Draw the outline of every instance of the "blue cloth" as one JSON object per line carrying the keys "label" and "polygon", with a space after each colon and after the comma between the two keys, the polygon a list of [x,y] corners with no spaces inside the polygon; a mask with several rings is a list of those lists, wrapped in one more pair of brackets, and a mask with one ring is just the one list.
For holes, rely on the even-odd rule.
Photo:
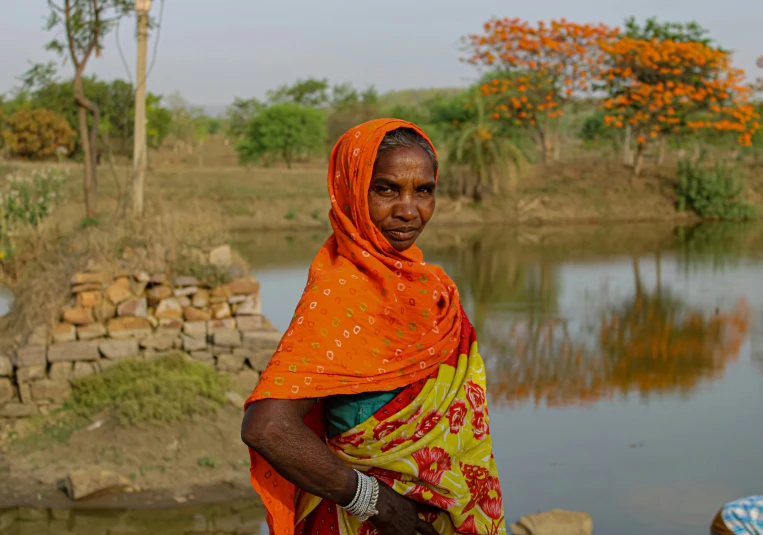
{"label": "blue cloth", "polygon": [[332,438],[362,423],[395,398],[404,388],[400,388],[395,390],[386,392],[372,392],[348,395],[339,395],[326,397],[324,401],[324,411],[327,427],[327,438]]}
{"label": "blue cloth", "polygon": [[729,503],[722,509],[721,516],[723,521],[730,531],[736,535],[763,535],[763,495],[756,495],[740,499]]}

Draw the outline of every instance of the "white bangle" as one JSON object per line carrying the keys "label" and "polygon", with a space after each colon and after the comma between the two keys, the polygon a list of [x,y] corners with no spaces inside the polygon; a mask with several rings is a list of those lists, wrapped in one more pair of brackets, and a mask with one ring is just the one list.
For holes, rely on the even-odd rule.
{"label": "white bangle", "polygon": [[376,509],[379,493],[379,484],[376,478],[367,475],[355,470],[358,479],[358,483],[355,495],[352,501],[348,505],[343,508],[362,522],[366,521],[371,517],[379,513]]}

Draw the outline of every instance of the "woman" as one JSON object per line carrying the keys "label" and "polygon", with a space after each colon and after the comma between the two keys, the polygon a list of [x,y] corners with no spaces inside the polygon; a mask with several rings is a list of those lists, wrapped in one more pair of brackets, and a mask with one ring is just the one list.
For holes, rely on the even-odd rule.
{"label": "woman", "polygon": [[506,534],[501,491],[493,457],[485,392],[485,371],[472,327],[464,313],[456,286],[440,267],[427,264],[414,243],[434,213],[438,165],[435,149],[424,132],[410,123],[389,118],[363,124],[346,132],[332,151],[328,177],[333,233],[311,264],[306,288],[290,326],[246,405],[241,438],[250,447],[252,483],[267,507],[270,532],[275,535],[356,534]]}

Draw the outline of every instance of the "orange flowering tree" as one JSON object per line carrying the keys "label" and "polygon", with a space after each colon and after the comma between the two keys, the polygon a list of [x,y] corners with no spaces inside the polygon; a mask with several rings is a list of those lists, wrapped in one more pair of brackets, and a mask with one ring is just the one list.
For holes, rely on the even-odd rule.
{"label": "orange flowering tree", "polygon": [[734,132],[741,146],[749,146],[759,126],[759,116],[750,101],[751,88],[744,84],[744,72],[733,67],[730,53],[712,46],[706,42],[651,39],[637,39],[627,36],[604,45],[604,50],[609,56],[607,69],[603,73],[603,87],[609,92],[604,104],[607,111],[604,122],[611,127],[623,128],[630,124],[638,143],[633,171],[637,176],[642,168],[644,152],[648,144],[666,135],[675,135],[707,129],[723,132]]}
{"label": "orange flowering tree", "polygon": [[562,115],[572,98],[590,93],[594,88],[594,82],[599,78],[605,55],[602,48],[617,37],[619,31],[600,24],[576,24],[563,19],[534,25],[519,19],[492,19],[483,26],[484,33],[471,35],[465,38],[468,62],[493,72],[492,80],[482,85],[483,94],[490,96],[494,107],[493,118],[515,127],[522,127],[532,132],[544,161],[553,158],[558,142]]}

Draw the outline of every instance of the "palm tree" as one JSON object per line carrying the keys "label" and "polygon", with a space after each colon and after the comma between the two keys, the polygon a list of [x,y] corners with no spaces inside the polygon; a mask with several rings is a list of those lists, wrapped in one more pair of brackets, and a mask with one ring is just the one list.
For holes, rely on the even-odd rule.
{"label": "palm tree", "polygon": [[471,195],[477,200],[485,190],[497,195],[505,182],[510,190],[516,186],[517,174],[524,166],[527,160],[521,150],[504,134],[500,132],[500,124],[488,115],[486,99],[479,91],[475,91],[467,106],[474,110],[474,120],[455,130],[447,143],[447,160],[455,168],[466,168],[470,175],[465,181],[462,173],[457,172],[458,182],[458,193],[462,195]]}

